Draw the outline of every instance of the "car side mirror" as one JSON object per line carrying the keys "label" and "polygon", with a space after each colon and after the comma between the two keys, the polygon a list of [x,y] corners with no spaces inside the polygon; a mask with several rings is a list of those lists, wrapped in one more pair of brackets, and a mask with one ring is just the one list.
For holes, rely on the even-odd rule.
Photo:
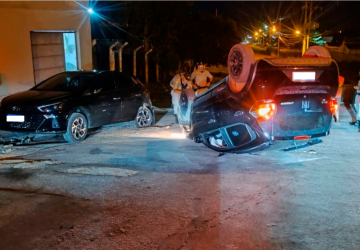
{"label": "car side mirror", "polygon": [[99,89],[94,89],[93,92],[93,94],[97,94],[97,93],[101,92],[102,88],[97,88]]}

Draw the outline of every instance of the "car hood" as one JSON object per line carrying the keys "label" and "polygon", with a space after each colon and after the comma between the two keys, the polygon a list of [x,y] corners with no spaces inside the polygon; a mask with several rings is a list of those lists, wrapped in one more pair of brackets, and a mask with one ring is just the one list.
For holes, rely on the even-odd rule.
{"label": "car hood", "polygon": [[51,103],[60,102],[65,100],[79,95],[79,93],[64,92],[54,91],[47,91],[27,90],[29,91],[20,92],[6,97],[1,101],[2,105],[7,106],[11,105],[12,106],[33,106],[51,104]]}

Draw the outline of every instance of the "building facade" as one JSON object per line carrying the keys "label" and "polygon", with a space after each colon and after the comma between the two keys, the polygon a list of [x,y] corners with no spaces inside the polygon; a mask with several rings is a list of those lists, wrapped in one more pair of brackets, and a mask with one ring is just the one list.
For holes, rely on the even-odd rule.
{"label": "building facade", "polygon": [[76,70],[81,69],[88,70],[92,70],[92,54],[91,33],[90,14],[87,9],[88,2],[64,1],[0,1],[0,98],[4,96],[28,89],[43,80],[59,72]]}

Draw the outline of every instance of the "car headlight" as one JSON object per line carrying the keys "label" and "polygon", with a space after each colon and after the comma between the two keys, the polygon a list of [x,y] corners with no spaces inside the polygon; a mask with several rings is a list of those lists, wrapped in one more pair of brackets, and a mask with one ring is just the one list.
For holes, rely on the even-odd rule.
{"label": "car headlight", "polygon": [[58,103],[50,104],[37,107],[41,112],[45,112],[47,113],[57,111],[61,111],[64,105],[63,101]]}

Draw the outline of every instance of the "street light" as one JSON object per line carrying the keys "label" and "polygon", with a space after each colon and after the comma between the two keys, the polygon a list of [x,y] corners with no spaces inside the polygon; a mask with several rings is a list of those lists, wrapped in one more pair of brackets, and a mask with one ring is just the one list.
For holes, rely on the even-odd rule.
{"label": "street light", "polygon": [[92,8],[89,8],[87,9],[88,13],[93,14],[94,12]]}
{"label": "street light", "polygon": [[299,30],[297,30],[295,31],[296,35],[300,35],[304,38],[302,38],[303,42],[302,50],[302,54],[304,54],[306,49],[309,47],[309,35],[302,34]]}

